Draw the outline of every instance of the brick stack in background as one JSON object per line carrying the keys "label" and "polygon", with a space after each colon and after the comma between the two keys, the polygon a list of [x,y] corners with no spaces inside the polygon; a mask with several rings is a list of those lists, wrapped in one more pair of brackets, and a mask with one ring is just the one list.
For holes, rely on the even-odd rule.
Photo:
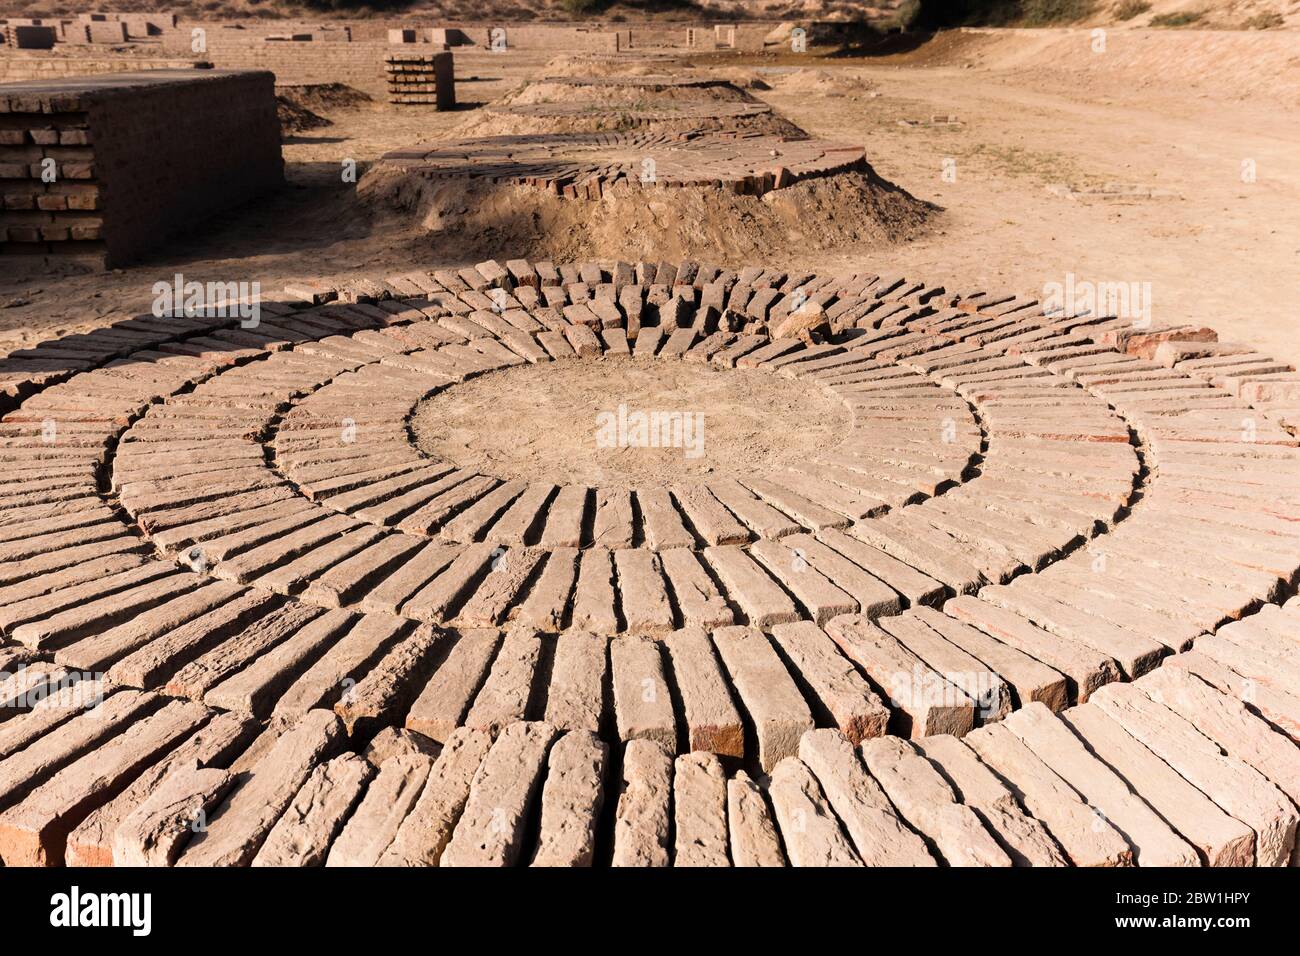
{"label": "brick stack in background", "polygon": [[57,29],[53,26],[33,24],[19,24],[9,27],[6,33],[8,43],[15,49],[33,49],[44,50],[53,48],[58,38]]}
{"label": "brick stack in background", "polygon": [[394,28],[387,31],[389,44],[411,44],[431,41],[428,35],[432,31],[415,28]]}
{"label": "brick stack in background", "polygon": [[81,42],[121,42],[128,39],[137,39],[160,36],[165,32],[178,30],[178,16],[174,13],[82,13],[70,26],[70,34],[75,33]]}
{"label": "brick stack in background", "polygon": [[389,103],[405,105],[431,105],[442,111],[455,108],[454,67],[452,54],[448,52],[433,53],[388,53],[384,57]]}
{"label": "brick stack in background", "polygon": [[[273,75],[267,71],[157,70],[145,72],[0,85],[0,263],[21,257],[25,265],[48,266],[71,260],[107,268],[134,259],[169,235],[189,230],[208,216],[248,200],[284,182]],[[53,181],[41,177],[52,166],[44,161],[53,160]]]}
{"label": "brick stack in background", "polygon": [[101,20],[87,19],[74,24],[72,28],[78,31],[84,31],[86,42],[94,44],[125,44],[129,39],[127,24],[119,20]]}
{"label": "brick stack in background", "polygon": [[161,35],[166,31],[175,31],[178,27],[178,16],[174,13],[123,13],[115,16],[126,25],[128,35],[134,39]]}
{"label": "brick stack in background", "polygon": [[[48,49],[52,44],[47,45],[43,42],[45,38],[52,35],[54,42],[61,41],[63,32],[61,21],[48,18],[10,18],[0,20],[0,40],[11,49],[29,48]],[[40,37],[42,41],[39,45],[34,45],[31,39],[36,37]],[[23,43],[19,42],[19,30],[28,41]],[[33,27],[43,28],[34,32],[27,28]]]}

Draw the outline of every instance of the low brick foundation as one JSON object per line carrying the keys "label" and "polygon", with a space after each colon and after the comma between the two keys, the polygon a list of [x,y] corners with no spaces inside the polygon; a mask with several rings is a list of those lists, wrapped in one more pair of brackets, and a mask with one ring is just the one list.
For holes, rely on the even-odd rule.
{"label": "low brick foundation", "polygon": [[272,73],[263,71],[158,70],[146,72],[0,85],[0,256],[34,257],[46,265],[73,258],[107,267],[130,261],[169,235],[189,229],[209,215],[248,200],[284,181]]}
{"label": "low brick foundation", "polygon": [[128,73],[146,70],[179,70],[195,68],[210,68],[212,64],[203,60],[121,55],[85,56],[35,55],[13,55],[0,60],[0,83],[51,80],[111,73]]}

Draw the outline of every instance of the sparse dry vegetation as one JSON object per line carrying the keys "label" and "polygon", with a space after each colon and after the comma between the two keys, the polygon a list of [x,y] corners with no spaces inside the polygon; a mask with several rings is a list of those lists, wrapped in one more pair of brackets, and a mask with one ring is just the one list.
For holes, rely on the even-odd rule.
{"label": "sparse dry vegetation", "polygon": [[913,15],[911,24],[919,28],[936,29],[966,25],[979,26],[1048,26],[1076,22],[1090,16],[1096,9],[1095,0],[919,0],[919,10]]}
{"label": "sparse dry vegetation", "polygon": [[1181,11],[1153,16],[1150,22],[1150,26],[1173,28],[1188,26],[1200,22],[1204,17],[1204,11]]}
{"label": "sparse dry vegetation", "polygon": [[1284,26],[1285,22],[1282,16],[1275,12],[1264,12],[1252,16],[1243,23],[1243,28],[1249,30],[1264,30],[1280,28]]}
{"label": "sparse dry vegetation", "polygon": [[1151,4],[1145,0],[1123,0],[1116,9],[1113,16],[1120,21],[1128,21],[1151,10]]}

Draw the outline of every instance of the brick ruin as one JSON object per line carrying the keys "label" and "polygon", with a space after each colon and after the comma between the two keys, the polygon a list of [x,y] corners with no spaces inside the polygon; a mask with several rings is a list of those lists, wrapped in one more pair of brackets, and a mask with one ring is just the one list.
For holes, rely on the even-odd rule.
{"label": "brick ruin", "polygon": [[654,104],[641,103],[624,105],[611,103],[607,109],[597,111],[583,103],[544,103],[518,104],[502,102],[488,104],[466,121],[460,133],[477,136],[568,133],[640,130],[665,133],[708,132],[724,136],[770,135],[789,140],[807,138],[807,133],[764,103],[715,101],[709,102],[666,101]]}
{"label": "brick ruin", "polygon": [[[650,23],[618,28],[575,23],[503,24],[485,21],[418,26],[390,20],[334,21],[325,24],[302,21],[254,21],[231,23],[184,19],[168,14],[86,14],[76,19],[8,20],[5,31],[12,32],[18,25],[39,24],[55,33],[54,49],[23,49],[20,56],[0,58],[0,82],[100,71],[99,64],[121,55],[146,61],[187,58],[229,69],[271,69],[283,83],[344,82],[380,99],[387,93],[384,58],[392,46],[429,45],[434,52],[445,47],[475,57],[492,52],[494,35],[507,51],[538,53],[617,53],[686,50],[686,26]],[[698,31],[724,48],[750,52],[762,49],[772,23],[700,24]],[[15,46],[9,39],[6,53]]]}
{"label": "brick ruin", "polygon": [[171,235],[191,230],[204,219],[280,186],[284,179],[272,76],[269,72],[213,70],[157,70],[139,73],[5,85],[0,92],[0,258],[39,263],[79,260],[103,267],[127,262]]}
{"label": "brick ruin", "polygon": [[[696,256],[488,257],[469,266],[305,278],[260,297],[253,322],[239,314],[140,316],[10,353],[0,367],[0,863],[10,866],[1284,866],[1296,861],[1300,809],[1300,672],[1294,647],[1300,623],[1300,371],[1203,327],[1065,313],[1028,297],[902,275],[881,262],[840,272],[723,256],[720,243]],[[484,112],[540,124],[512,138],[466,135],[389,153],[371,173],[445,187],[462,205],[534,196],[580,221],[614,208],[616,229],[636,233],[635,208],[650,197],[677,218],[720,207],[725,229],[796,193],[870,176],[863,147],[774,132],[772,111],[725,81],[688,76],[542,77]],[[271,72],[187,69],[0,86],[0,256],[84,254],[110,264],[282,180]],[[557,478],[471,455],[532,402],[547,379],[660,380],[671,374],[746,386],[758,420],[806,399],[834,405],[825,440],[784,459],[747,451],[722,470],[629,480],[587,451]],[[279,24],[209,48],[217,67],[243,55],[314,76],[347,61],[370,77],[381,63],[450,63],[453,34],[377,24],[320,31]],[[509,26],[508,43],[563,37],[596,61],[639,32]],[[465,403],[469,441],[429,447],[420,425],[444,400]],[[142,32],[161,45],[180,26],[97,17],[85,36]],[[747,43],[744,26],[692,28],[699,44]],[[203,829],[176,815],[178,804],[203,811]],[[464,26],[463,37],[487,44],[491,27]],[[549,128],[586,114],[596,128]]]}
{"label": "brick ruin", "polygon": [[863,147],[811,139],[788,141],[773,137],[732,137],[696,132],[676,134],[630,132],[602,134],[561,134],[529,137],[518,143],[509,138],[440,142],[430,146],[388,153],[378,165],[435,182],[451,179],[516,184],[571,199],[597,199],[611,192],[632,189],[661,190],[706,187],[737,195],[760,196],[803,180],[866,167]]}
{"label": "brick ruin", "polygon": [[741,256],[790,237],[792,224],[803,224],[802,244],[824,247],[851,238],[877,238],[912,229],[927,216],[926,204],[883,183],[871,168],[861,145],[817,140],[731,82],[704,74],[543,76],[508,93],[496,103],[471,115],[450,138],[389,152],[370,167],[358,186],[358,196],[370,206],[425,225],[430,237],[477,250],[484,235],[532,255],[558,255],[554,242],[575,242],[587,254],[631,258],[655,251],[688,256],[721,247]]}
{"label": "brick ruin", "polygon": [[[234,317],[140,318],[24,351],[0,362],[5,474],[36,477],[0,489],[0,699],[11,709],[0,734],[0,860],[17,865],[964,866],[1287,865],[1300,823],[1292,646],[1300,605],[1278,582],[1294,579],[1299,375],[1201,329],[1045,312],[1035,300],[868,272],[835,275],[690,261],[485,261],[467,268],[304,280],[264,297],[257,326]],[[426,400],[513,376],[675,368],[827,394],[852,409],[852,426],[797,464],[634,487],[517,480],[416,448],[409,423]],[[203,832],[169,824],[168,808],[183,799],[206,811]],[[1245,419],[1255,422],[1251,443],[1228,440]]]}

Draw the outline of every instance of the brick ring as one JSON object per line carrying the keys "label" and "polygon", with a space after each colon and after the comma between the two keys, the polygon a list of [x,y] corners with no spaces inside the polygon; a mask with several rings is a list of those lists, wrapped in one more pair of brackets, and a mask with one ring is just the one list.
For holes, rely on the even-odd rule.
{"label": "brick ring", "polygon": [[626,101],[514,103],[505,102],[488,105],[477,115],[467,120],[461,131],[463,135],[484,136],[506,133],[516,135],[641,130],[652,132],[675,132],[694,130],[727,136],[777,136],[787,139],[805,139],[807,134],[764,103],[716,100],[708,101],[653,100],[642,97]]}
{"label": "brick ring", "polygon": [[[529,809],[487,849],[475,842],[502,769],[513,767],[522,794],[621,744],[620,824],[599,834],[592,802],[590,832],[621,864],[668,859],[664,844],[625,823],[659,777],[680,805],[701,792],[736,788],[730,820],[759,819],[781,837],[762,859],[1072,863],[1286,861],[1294,844],[1295,812],[1257,765],[1288,785],[1269,755],[1299,725],[1288,701],[1290,596],[1296,577],[1297,440],[1289,429],[1287,380],[1259,354],[1213,343],[1205,330],[1042,312],[1031,299],[970,294],[874,273],[835,277],[679,263],[531,263],[515,260],[460,270],[296,285],[247,329],[235,318],[140,318],[15,354],[0,369],[9,408],[0,424],[6,478],[0,496],[0,658],[52,683],[73,667],[111,694],[95,716],[24,703],[0,734],[0,842],[5,861],[100,860],[117,826],[80,792],[82,759],[116,778],[189,735],[233,760],[258,728],[265,744],[234,764],[278,781],[237,796],[205,837],[175,850],[183,864],[240,863],[289,851],[273,819],[350,733],[360,746],[383,728],[405,727],[448,746],[430,800],[447,796],[463,755],[464,815],[432,846],[424,824],[372,853],[348,827],[328,850],[333,861],[516,862]],[[750,358],[755,371],[843,390],[872,411],[872,458],[918,475],[942,440],[932,413],[971,412],[961,478],[868,516],[839,510],[862,471],[819,455],[817,485],[754,479],[742,499],[714,501],[742,524],[776,514],[790,529],[732,544],[632,548],[505,546],[486,540],[508,503],[467,536],[409,535],[388,521],[431,502],[447,472],[411,448],[403,410],[433,389],[523,365],[677,361],[695,351],[715,366]],[[865,800],[933,835],[934,843],[862,829]],[[582,848],[564,850],[547,808],[564,802],[559,791],[542,799],[538,857],[581,862]],[[358,834],[393,777],[430,767],[406,756],[358,808]],[[723,857],[750,860],[753,835],[741,831]],[[356,407],[354,441],[342,441],[338,409]],[[772,777],[763,792],[718,760]],[[845,829],[799,828],[796,819],[840,819]],[[890,797],[841,785],[850,771]],[[605,310],[615,304],[622,322],[575,321]],[[1148,782],[1174,778],[1193,781],[1175,795]],[[708,847],[688,842],[676,850],[683,865]],[[1083,801],[1107,805],[1122,833]],[[467,514],[500,484],[450,512]],[[1215,802],[1248,820],[1235,830]]]}
{"label": "brick ring", "polygon": [[698,186],[718,188],[745,195],[761,195],[802,180],[844,171],[868,169],[863,148],[820,140],[792,141],[773,136],[735,137],[689,131],[670,133],[630,132],[490,137],[432,144],[386,153],[372,171],[395,171],[437,182],[468,180],[532,187],[567,197],[597,197],[611,189],[677,188]]}

